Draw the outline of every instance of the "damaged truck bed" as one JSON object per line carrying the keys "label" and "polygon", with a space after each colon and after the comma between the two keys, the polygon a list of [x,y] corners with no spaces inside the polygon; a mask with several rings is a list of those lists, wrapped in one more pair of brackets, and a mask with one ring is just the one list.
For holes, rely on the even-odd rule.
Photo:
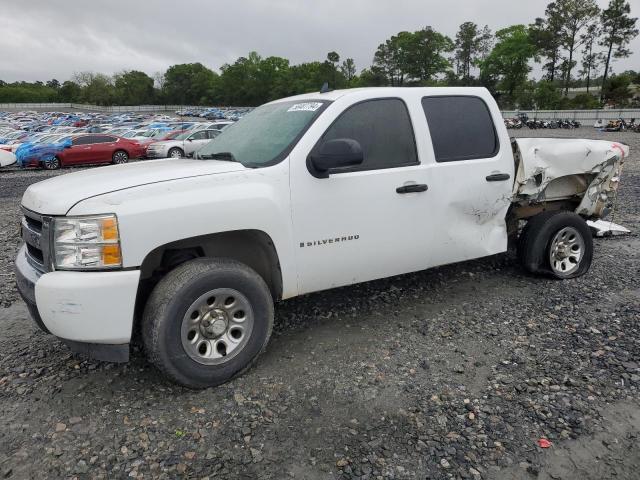
{"label": "damaged truck bed", "polygon": [[543,210],[564,209],[568,207],[583,217],[595,220],[609,214],[614,207],[617,189],[624,159],[629,154],[629,148],[626,144],[601,140],[558,138],[518,138],[512,140],[516,175],[513,190],[512,213],[519,219],[531,217]]}

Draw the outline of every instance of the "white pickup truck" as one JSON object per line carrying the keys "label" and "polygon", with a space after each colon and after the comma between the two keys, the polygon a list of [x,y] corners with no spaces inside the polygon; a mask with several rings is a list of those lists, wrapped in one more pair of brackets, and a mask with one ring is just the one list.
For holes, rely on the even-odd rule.
{"label": "white pickup truck", "polygon": [[149,360],[174,381],[196,389],[223,383],[246,369],[266,347],[274,320],[274,301],[308,293],[506,252],[510,240],[516,241],[524,269],[561,279],[576,277],[588,272],[594,246],[585,220],[601,218],[613,207],[623,158],[629,153],[627,145],[608,141],[526,138],[510,139],[495,101],[484,88],[371,88],[308,94],[274,101],[256,109],[200,149],[194,159],[168,159],[92,169],[53,178],[30,186],[23,195],[22,245],[16,261],[18,287],[39,327],[67,342],[72,349],[102,360],[127,361],[133,333],[140,334]]}

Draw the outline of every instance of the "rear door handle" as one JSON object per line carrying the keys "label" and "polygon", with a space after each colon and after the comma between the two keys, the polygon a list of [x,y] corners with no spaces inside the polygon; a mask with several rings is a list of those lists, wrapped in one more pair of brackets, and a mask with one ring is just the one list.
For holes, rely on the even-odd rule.
{"label": "rear door handle", "polygon": [[399,194],[414,193],[427,191],[428,187],[426,184],[409,184],[411,185],[406,185],[396,188],[396,192]]}
{"label": "rear door handle", "polygon": [[506,173],[496,173],[498,174],[493,174],[486,176],[486,181],[490,182],[497,181],[505,181],[509,179],[510,175]]}

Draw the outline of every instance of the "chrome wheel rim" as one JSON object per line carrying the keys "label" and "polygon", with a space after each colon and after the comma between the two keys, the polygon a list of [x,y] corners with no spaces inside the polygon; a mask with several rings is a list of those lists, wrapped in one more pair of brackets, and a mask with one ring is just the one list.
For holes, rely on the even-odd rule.
{"label": "chrome wheel rim", "polygon": [[170,158],[182,158],[182,155],[180,151],[176,149],[175,149],[170,152]]}
{"label": "chrome wheel rim", "polygon": [[254,315],[249,301],[244,295],[235,289],[225,288],[219,288],[207,292],[194,301],[184,315],[181,328],[181,339],[184,350],[190,358],[199,363],[207,365],[218,365],[228,362],[238,354],[246,345],[253,329]]}
{"label": "chrome wheel rim", "polygon": [[115,154],[114,162],[119,164],[121,163],[125,163],[127,160],[128,159],[126,154],[122,152],[119,152]]}
{"label": "chrome wheel rim", "polygon": [[58,158],[57,160],[56,156],[45,161],[45,165],[47,169],[55,169],[58,167],[59,163]]}
{"label": "chrome wheel rim", "polygon": [[585,244],[582,235],[573,227],[564,227],[555,234],[551,241],[550,246],[549,255],[550,265],[554,273],[559,276],[567,276],[572,274],[578,269],[585,250]]}

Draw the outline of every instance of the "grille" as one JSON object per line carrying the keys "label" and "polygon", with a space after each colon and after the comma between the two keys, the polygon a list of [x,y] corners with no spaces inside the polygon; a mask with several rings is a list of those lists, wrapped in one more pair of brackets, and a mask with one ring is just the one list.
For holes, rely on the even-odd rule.
{"label": "grille", "polygon": [[32,211],[23,208],[22,229],[22,238],[26,245],[27,258],[29,262],[33,267],[42,272],[50,271],[49,242],[49,235],[50,217],[44,217]]}

